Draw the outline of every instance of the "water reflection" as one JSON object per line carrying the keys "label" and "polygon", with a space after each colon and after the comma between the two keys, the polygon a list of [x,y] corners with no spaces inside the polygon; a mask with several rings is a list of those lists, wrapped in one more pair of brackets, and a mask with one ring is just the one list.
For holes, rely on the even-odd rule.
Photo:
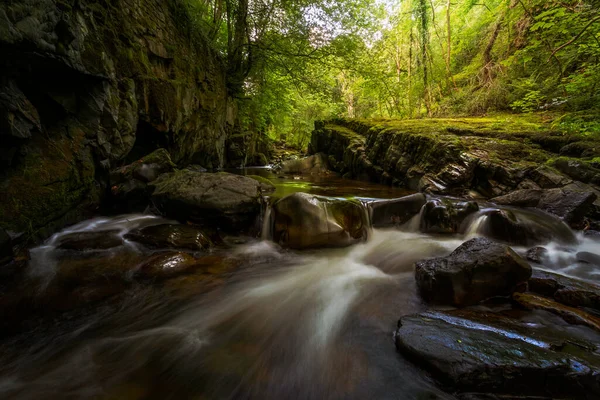
{"label": "water reflection", "polygon": [[276,191],[273,196],[279,198],[291,194],[299,192],[309,193],[317,195],[348,198],[352,197],[363,198],[378,198],[383,199],[400,197],[414,193],[405,189],[383,185],[365,181],[357,181],[343,178],[337,174],[325,175],[287,175],[275,173],[271,169],[262,167],[249,167],[251,168],[228,170],[228,172],[244,175],[257,175],[268,179],[276,186]]}

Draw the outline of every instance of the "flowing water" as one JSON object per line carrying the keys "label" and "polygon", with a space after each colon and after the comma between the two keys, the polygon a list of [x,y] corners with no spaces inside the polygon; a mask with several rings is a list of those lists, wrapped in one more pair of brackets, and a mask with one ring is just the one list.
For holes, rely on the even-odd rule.
{"label": "flowing water", "polygon": [[[348,248],[297,252],[286,250],[269,241],[266,232],[261,239],[241,238],[236,245],[204,255],[220,265],[236,265],[229,269],[204,270],[190,276],[150,284],[136,282],[125,273],[128,283],[116,297],[52,316],[40,315],[10,334],[4,333],[0,346],[0,399],[74,399],[78,398],[131,399],[452,399],[424,372],[396,353],[392,334],[400,316],[429,310],[417,295],[412,263],[424,258],[447,255],[468,238],[479,234],[486,227],[486,209],[470,221],[463,234],[442,236],[419,234],[419,215],[400,229],[372,230],[367,242]],[[36,288],[34,296],[43,300],[61,274],[61,259],[68,256],[55,246],[63,236],[78,232],[116,231],[121,237],[131,229],[166,222],[154,216],[132,215],[84,221],[50,238],[44,245],[33,250],[26,281]],[[360,198],[399,197],[405,193],[385,187],[355,182],[329,180],[304,182],[302,189],[322,194],[347,197],[358,194]],[[568,248],[550,242],[545,268],[593,280],[598,271],[578,271],[574,254],[578,251],[598,251],[598,243],[579,237],[579,243]],[[92,252],[84,261],[99,260],[105,263],[148,257],[148,251],[127,241],[116,249]],[[288,178],[280,180],[278,192],[296,191],[296,179]]]}

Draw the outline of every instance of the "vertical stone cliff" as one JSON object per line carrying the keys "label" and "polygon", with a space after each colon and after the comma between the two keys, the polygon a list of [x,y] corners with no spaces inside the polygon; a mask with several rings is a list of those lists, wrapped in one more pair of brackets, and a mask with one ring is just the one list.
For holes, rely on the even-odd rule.
{"label": "vertical stone cliff", "polygon": [[181,164],[192,162],[215,168],[224,165],[225,143],[236,119],[235,103],[227,96],[225,70],[222,60],[192,25],[181,0],[8,0],[0,4],[0,226],[10,231],[44,234],[80,218],[97,204],[106,187],[106,170],[121,163],[136,159],[159,147],[168,148],[175,162]]}

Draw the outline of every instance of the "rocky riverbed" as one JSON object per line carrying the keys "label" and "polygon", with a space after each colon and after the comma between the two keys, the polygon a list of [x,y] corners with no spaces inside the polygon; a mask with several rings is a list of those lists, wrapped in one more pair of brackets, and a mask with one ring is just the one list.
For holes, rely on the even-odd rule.
{"label": "rocky riverbed", "polygon": [[2,311],[0,389],[3,398],[94,398],[342,398],[596,398],[600,391],[600,242],[593,230],[573,231],[565,215],[573,215],[569,207],[587,217],[594,203],[566,202],[564,216],[528,203],[526,207],[473,198],[457,198],[345,179],[324,167],[329,161],[312,158],[286,163],[279,174],[265,168],[216,173],[201,172],[196,167],[176,171],[167,154],[159,152],[113,172],[112,201],[105,206],[112,214],[136,206],[140,213],[95,218],[67,228],[28,251],[12,252],[8,236],[3,240]]}

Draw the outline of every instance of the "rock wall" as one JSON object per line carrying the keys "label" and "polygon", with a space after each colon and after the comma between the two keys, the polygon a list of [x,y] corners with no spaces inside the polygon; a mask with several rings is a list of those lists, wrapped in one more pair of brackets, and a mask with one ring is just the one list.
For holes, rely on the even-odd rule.
{"label": "rock wall", "polygon": [[193,27],[181,0],[19,0],[0,2],[0,226],[10,231],[44,235],[59,227],[76,220],[95,207],[106,188],[106,171],[122,163],[136,159],[160,147],[168,148],[176,164],[197,163],[211,169],[224,165],[225,143],[236,119],[235,103],[227,95],[224,65],[219,56]]}
{"label": "rock wall", "polygon": [[311,138],[310,149],[311,153],[326,153],[331,168],[349,177],[402,186],[415,191],[464,197],[491,198],[507,194],[519,189],[532,189],[536,191],[558,189],[565,191],[561,196],[570,197],[569,193],[585,192],[594,204],[586,218],[595,221],[600,221],[600,166],[597,161],[600,150],[599,142],[577,135],[567,135],[539,126],[480,118],[466,119],[396,120],[348,120],[340,119],[324,122],[317,122]]}

